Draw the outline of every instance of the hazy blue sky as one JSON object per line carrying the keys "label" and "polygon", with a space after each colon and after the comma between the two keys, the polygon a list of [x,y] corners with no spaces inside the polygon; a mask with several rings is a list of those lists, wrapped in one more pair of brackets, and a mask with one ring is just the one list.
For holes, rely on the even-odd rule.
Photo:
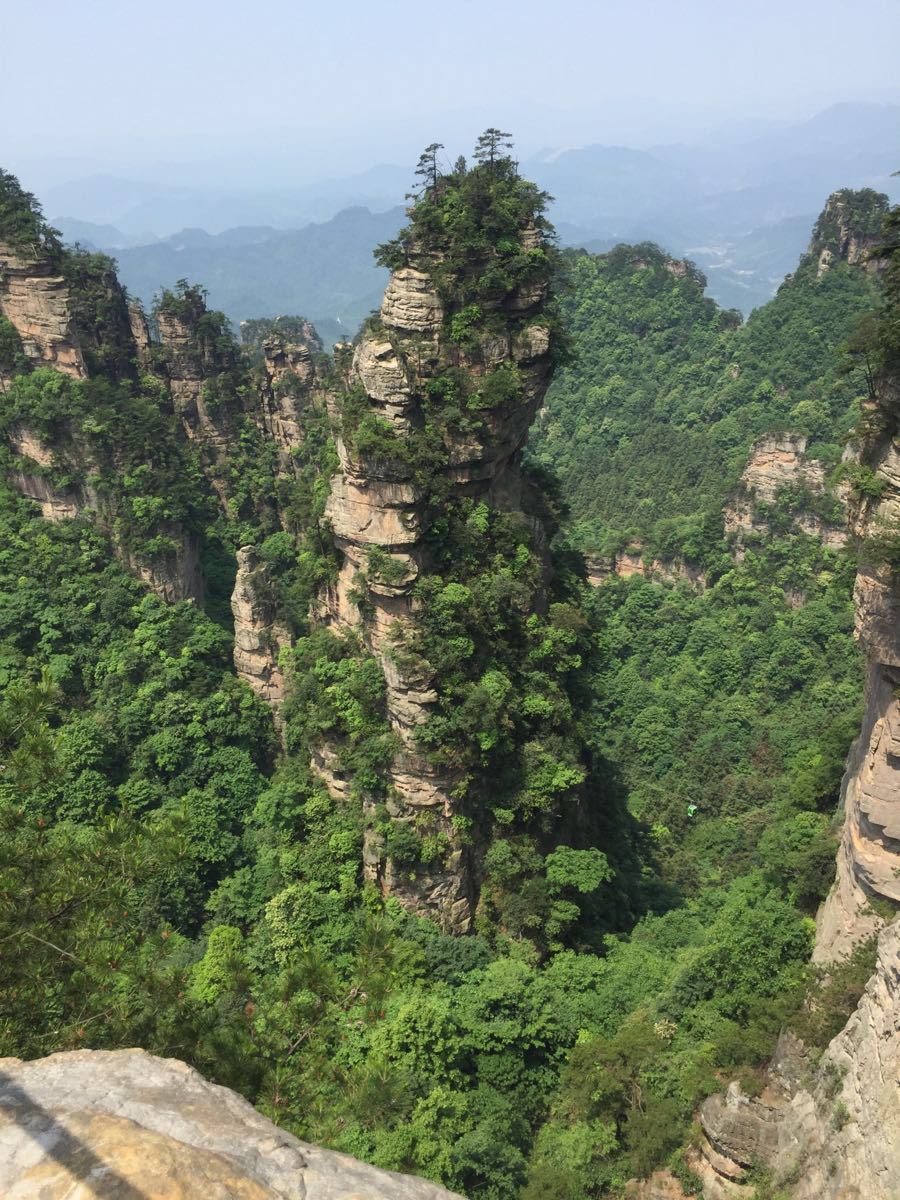
{"label": "hazy blue sky", "polygon": [[334,4],[251,0],[47,0],[4,6],[0,106],[3,117],[0,163],[62,178],[88,167],[148,175],[164,171],[191,181],[212,172],[231,183],[258,171],[267,185],[411,157],[433,137],[464,151],[478,131],[495,122],[513,130],[523,153],[548,145],[605,141],[637,145],[689,135],[731,118],[805,117],[838,100],[899,100],[900,3],[896,0],[447,0],[344,0]]}

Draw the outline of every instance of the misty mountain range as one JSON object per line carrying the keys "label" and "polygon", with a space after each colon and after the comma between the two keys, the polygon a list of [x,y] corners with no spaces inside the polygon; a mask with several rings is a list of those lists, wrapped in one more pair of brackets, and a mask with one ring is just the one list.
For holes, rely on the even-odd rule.
{"label": "misty mountain range", "polygon": [[[763,131],[727,131],[701,145],[669,145],[643,150],[603,145],[549,149],[522,161],[522,171],[555,197],[550,213],[564,244],[603,250],[619,241],[654,241],[673,253],[693,258],[707,274],[710,294],[722,304],[748,311],[769,298],[805,248],[813,220],[829,193],[841,187],[874,187],[900,200],[900,186],[890,173],[900,167],[900,105],[844,104],[833,106],[809,120],[766,127]],[[394,235],[403,222],[403,202],[412,180],[411,168],[383,164],[349,177],[300,187],[251,191],[170,187],[105,176],[88,177],[47,189],[41,197],[44,209],[67,238],[114,254],[128,290],[148,303],[161,287],[185,277],[208,288],[211,303],[237,322],[248,317],[300,312],[314,321],[327,339],[353,331],[379,299],[386,275],[372,264],[372,247]]]}

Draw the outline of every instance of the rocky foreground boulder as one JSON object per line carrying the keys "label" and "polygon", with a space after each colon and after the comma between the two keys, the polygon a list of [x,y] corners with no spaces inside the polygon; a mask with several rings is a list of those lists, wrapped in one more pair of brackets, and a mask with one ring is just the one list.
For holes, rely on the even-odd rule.
{"label": "rocky foreground boulder", "polygon": [[187,1200],[392,1200],[454,1200],[454,1194],[428,1181],[385,1171],[296,1139],[257,1113],[248,1102],[230,1090],[211,1083],[181,1061],[157,1058],[137,1048],[115,1051],[79,1051],[55,1054],[40,1060],[0,1059],[0,1195],[6,1200]]}

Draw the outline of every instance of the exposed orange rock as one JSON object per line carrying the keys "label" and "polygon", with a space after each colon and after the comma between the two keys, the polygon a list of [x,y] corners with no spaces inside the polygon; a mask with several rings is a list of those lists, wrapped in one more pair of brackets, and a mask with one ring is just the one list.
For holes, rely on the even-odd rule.
{"label": "exposed orange rock", "polygon": [[[744,538],[753,534],[765,536],[769,529],[767,519],[757,513],[757,504],[773,504],[783,488],[800,486],[819,496],[825,492],[825,473],[821,463],[806,458],[807,437],[798,433],[765,434],[754,443],[742,474],[738,491],[729,501],[724,513],[725,534],[734,537],[739,558]],[[846,526],[828,523],[814,513],[802,510],[794,514],[793,522],[797,529],[819,539],[827,548],[838,549],[846,544],[848,536]],[[846,490],[839,497],[846,503]]]}
{"label": "exposed orange rock", "polygon": [[49,260],[38,257],[31,257],[22,250],[0,243],[0,314],[12,324],[21,339],[24,352],[34,365],[51,367],[67,375],[78,378],[86,377],[85,361],[74,331],[68,285]]}

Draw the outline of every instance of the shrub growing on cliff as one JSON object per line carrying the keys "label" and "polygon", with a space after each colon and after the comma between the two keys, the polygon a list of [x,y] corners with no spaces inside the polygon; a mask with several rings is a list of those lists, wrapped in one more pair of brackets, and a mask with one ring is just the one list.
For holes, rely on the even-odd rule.
{"label": "shrub growing on cliff", "polygon": [[15,327],[4,317],[0,317],[0,373],[12,376],[23,373],[30,369],[30,362],[24,352],[21,340]]}
{"label": "shrub growing on cliff", "polygon": [[61,253],[60,233],[48,225],[43,216],[41,207],[34,195],[25,191],[15,176],[0,168],[0,242],[5,242],[13,247],[40,257],[46,256],[54,259]]}

